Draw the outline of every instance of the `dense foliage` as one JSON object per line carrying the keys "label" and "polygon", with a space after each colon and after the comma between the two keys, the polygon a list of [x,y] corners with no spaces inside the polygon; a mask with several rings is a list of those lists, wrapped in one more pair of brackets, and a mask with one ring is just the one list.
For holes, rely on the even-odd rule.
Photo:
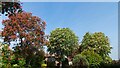
{"label": "dense foliage", "polygon": [[76,33],[72,33],[74,32],[68,28],[58,28],[54,30],[50,33],[50,38],[49,39],[50,45],[48,47],[48,51],[50,51],[50,53],[54,53],[61,56],[66,55],[66,56],[71,55],[73,51],[77,49],[78,45],[78,37],[74,34]]}
{"label": "dense foliage", "polygon": [[[4,38],[4,42],[7,44],[11,45],[11,42],[15,42],[14,46],[15,45],[16,46],[17,44],[17,47],[14,47],[14,48],[16,52],[14,53],[17,53],[26,59],[26,63],[29,64],[30,64],[30,61],[33,62],[31,59],[36,57],[36,59],[40,57],[40,56],[44,56],[44,54],[42,53],[38,53],[42,51],[43,53],[42,48],[42,47],[44,44],[45,39],[44,38],[44,33],[45,35],[44,31],[46,23],[39,18],[39,17],[34,16],[33,17],[31,13],[23,12],[19,13],[15,13],[15,14],[8,17],[8,19],[2,21],[2,23],[4,26],[4,28],[2,32],[2,37]],[[42,61],[42,58],[41,58],[39,62]]]}
{"label": "dense foliage", "polygon": [[1,54],[0,59],[0,68],[14,68],[19,67],[17,68],[21,67],[19,68],[24,68],[25,63],[25,59],[24,58],[20,56],[16,57],[12,50],[10,48],[7,44],[4,44],[0,43],[0,56]]}
{"label": "dense foliage", "polygon": [[[41,66],[41,65],[44,61],[45,52],[43,50],[43,44],[44,46],[47,42],[48,43],[45,38],[45,34],[44,32],[46,24],[46,22],[36,16],[33,16],[32,13],[28,13],[23,11],[20,2],[3,2],[1,3],[0,4],[0,12],[2,12],[2,14],[6,14],[7,17],[8,15],[8,19],[2,21],[2,23],[4,26],[3,30],[1,35],[4,41],[3,43],[0,43],[0,68],[37,68]],[[108,38],[104,33],[100,32],[91,33],[87,32],[84,36],[81,42],[81,44],[78,43],[78,38],[73,31],[68,28],[56,28],[55,30],[51,31],[49,41],[48,47],[48,51],[53,54],[55,54],[59,60],[68,59],[64,56],[71,57],[73,60],[73,68],[75,67],[76,68],[98,68],[115,67],[115,66],[119,67],[120,61],[112,61],[112,60],[109,55],[112,47],[110,47],[110,43]],[[10,48],[11,45],[14,45],[13,50],[11,49]],[[47,63],[51,66],[55,65],[53,62],[53,64]],[[65,65],[63,62],[65,61],[62,61],[62,64]],[[54,60],[55,62],[55,58],[53,58]],[[67,62],[66,65],[68,65]]]}
{"label": "dense foliage", "polygon": [[88,68],[89,67],[89,63],[85,56],[80,55],[82,54],[78,54],[74,56],[73,61],[73,65],[77,67],[75,68],[80,68],[80,67],[84,68]]}
{"label": "dense foliage", "polygon": [[12,14],[14,14],[16,12],[22,12],[22,10],[21,3],[18,1],[16,0],[14,3],[14,0],[11,2],[1,2],[2,6],[2,14],[6,14],[6,16]]}
{"label": "dense foliage", "polygon": [[111,52],[110,51],[111,49],[109,40],[107,36],[105,36],[105,34],[101,32],[96,32],[92,34],[88,32],[84,35],[84,36],[80,46],[80,49],[79,49],[81,52],[85,50],[92,50],[90,49],[94,50],[94,52],[100,55],[105,62],[105,63],[109,63],[111,61],[111,57],[110,59],[109,55]]}
{"label": "dense foliage", "polygon": [[2,32],[2,37],[4,37],[4,42],[9,43],[9,45],[11,41],[17,41],[17,38],[20,42],[21,43],[17,45],[19,45],[24,46],[22,45],[29,44],[27,45],[32,44],[33,46],[37,46],[42,45],[42,44],[44,40],[43,35],[44,37],[44,34],[45,24],[47,24],[38,17],[34,16],[33,17],[31,13],[23,12],[21,13],[16,13],[15,15],[9,16],[9,19],[3,20],[2,23],[5,27],[4,28]]}
{"label": "dense foliage", "polygon": [[28,48],[19,47],[21,46],[17,46],[13,49],[16,50],[14,52],[15,56],[19,57],[20,56],[24,57],[26,61],[25,67],[29,67],[33,68],[40,67],[44,59],[44,56],[45,54],[42,48],[31,46],[26,47]]}
{"label": "dense foliage", "polygon": [[97,68],[101,65],[100,64],[103,60],[101,56],[98,56],[100,55],[91,50],[86,50],[82,52],[81,55],[86,57],[86,58],[89,63],[91,68]]}

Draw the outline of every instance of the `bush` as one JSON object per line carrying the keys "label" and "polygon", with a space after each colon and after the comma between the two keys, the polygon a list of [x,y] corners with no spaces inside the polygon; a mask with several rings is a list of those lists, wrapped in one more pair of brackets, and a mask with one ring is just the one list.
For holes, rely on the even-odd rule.
{"label": "bush", "polygon": [[103,61],[101,56],[98,55],[100,54],[98,54],[91,50],[92,51],[88,50],[86,50],[82,52],[81,55],[84,56],[85,56],[89,63],[91,68],[98,68],[99,67],[101,62]]}
{"label": "bush", "polygon": [[0,68],[17,68],[15,67],[20,68],[24,68],[24,66],[26,63],[25,64],[25,59],[24,58],[20,56],[16,56],[10,48],[9,45],[0,43],[0,48],[1,46],[0,51],[0,55],[1,53],[0,60]]}
{"label": "bush", "polygon": [[78,67],[88,68],[89,64],[89,63],[85,57],[85,56],[80,55],[82,54],[76,54],[78,55],[74,56],[73,61],[73,66],[74,64],[75,68],[77,67],[80,68]]}

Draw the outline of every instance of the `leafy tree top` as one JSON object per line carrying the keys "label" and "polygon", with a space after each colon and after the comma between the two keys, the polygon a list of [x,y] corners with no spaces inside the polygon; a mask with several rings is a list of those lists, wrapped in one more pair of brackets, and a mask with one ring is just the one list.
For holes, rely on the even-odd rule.
{"label": "leafy tree top", "polygon": [[22,12],[20,13],[15,13],[9,16],[8,15],[8,19],[2,21],[2,23],[4,26],[2,33],[2,36],[4,40],[4,42],[10,45],[12,45],[9,43],[14,42],[16,43],[13,45],[17,45],[17,46],[12,48],[14,48],[14,54],[17,56],[23,56],[21,57],[25,58],[26,62],[26,65],[30,65],[29,64],[33,66],[39,66],[39,63],[37,62],[41,62],[43,60],[44,56],[44,51],[42,49],[42,45],[46,44],[44,42],[46,41],[44,37],[45,33],[44,32],[46,24],[47,23],[40,18],[36,16],[33,16],[32,13]]}
{"label": "leafy tree top", "polygon": [[44,31],[46,23],[40,19],[40,18],[36,16],[32,16],[32,13],[23,12],[21,13],[16,13],[8,17],[8,19],[2,21],[2,23],[4,26],[2,33],[2,37],[4,38],[4,42],[9,43],[9,45],[11,41],[18,41],[19,39],[20,43],[19,41],[18,45],[22,45],[26,44],[30,45],[31,44],[35,46],[40,45],[42,45],[44,41],[44,33],[45,35]]}
{"label": "leafy tree top", "polygon": [[105,58],[107,56],[109,56],[110,51],[112,47],[110,47],[110,43],[108,38],[109,37],[105,36],[105,34],[101,32],[96,32],[92,34],[92,33],[87,32],[84,36],[80,46],[80,50],[82,51],[86,50],[90,50],[93,49],[96,53]]}
{"label": "leafy tree top", "polygon": [[22,11],[22,7],[20,2],[16,0],[17,1],[8,2],[4,2],[0,3],[2,4],[2,14],[5,14],[6,12],[6,17],[9,13],[9,15],[14,13],[17,12],[21,12]]}

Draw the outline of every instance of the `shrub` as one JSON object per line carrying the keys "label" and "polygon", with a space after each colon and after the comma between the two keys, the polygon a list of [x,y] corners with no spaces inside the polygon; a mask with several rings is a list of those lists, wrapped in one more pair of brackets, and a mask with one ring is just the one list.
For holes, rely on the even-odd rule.
{"label": "shrub", "polygon": [[82,52],[81,55],[84,56],[85,56],[89,63],[91,68],[98,68],[99,67],[101,62],[103,61],[101,56],[98,55],[100,54],[95,53],[93,50],[89,51],[91,50],[86,50]]}
{"label": "shrub", "polygon": [[76,54],[78,55],[74,56],[73,60],[73,64],[74,66],[80,68],[78,67],[88,68],[89,64],[89,63],[85,57],[85,56],[80,55],[82,54]]}

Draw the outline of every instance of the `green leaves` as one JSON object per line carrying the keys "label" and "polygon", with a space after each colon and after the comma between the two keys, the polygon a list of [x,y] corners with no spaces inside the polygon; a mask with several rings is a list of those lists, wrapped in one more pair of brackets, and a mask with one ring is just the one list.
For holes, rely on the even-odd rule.
{"label": "green leaves", "polygon": [[76,50],[73,48],[76,48],[78,45],[78,38],[73,32],[73,31],[68,28],[57,28],[51,32],[50,35],[50,40],[49,38],[50,46],[49,44],[48,49],[50,52],[57,53],[58,55],[62,55],[60,54],[65,55],[70,55],[72,51]]}
{"label": "green leaves", "polygon": [[[110,43],[108,38],[107,35],[106,37],[104,33],[100,32],[96,32],[92,34],[88,32],[84,35],[84,36],[80,46],[81,50],[80,48],[81,51],[88,50],[92,50],[96,53],[100,55],[105,62],[105,57],[108,57],[111,49],[113,47],[110,47]],[[108,62],[109,62],[109,61],[108,60]]]}
{"label": "green leaves", "polygon": [[85,50],[80,54],[83,56],[85,56],[91,66],[94,67],[101,65],[100,64],[103,60],[101,56],[98,56],[100,55],[96,53],[92,50]]}
{"label": "green leaves", "polygon": [[[15,56],[15,55],[12,50],[11,50],[7,44],[4,44],[0,43],[0,48],[1,46],[0,51],[0,55],[1,53],[0,60],[0,68],[14,68],[14,66],[16,66],[20,68],[23,68],[25,64],[25,59],[23,59],[23,58],[19,56]],[[20,59],[17,59],[18,58]]]}
{"label": "green leaves", "polygon": [[73,65],[76,66],[82,66],[80,67],[84,66],[85,68],[85,66],[88,67],[89,67],[89,63],[85,56],[80,55],[82,54],[78,54],[74,56],[73,61]]}

